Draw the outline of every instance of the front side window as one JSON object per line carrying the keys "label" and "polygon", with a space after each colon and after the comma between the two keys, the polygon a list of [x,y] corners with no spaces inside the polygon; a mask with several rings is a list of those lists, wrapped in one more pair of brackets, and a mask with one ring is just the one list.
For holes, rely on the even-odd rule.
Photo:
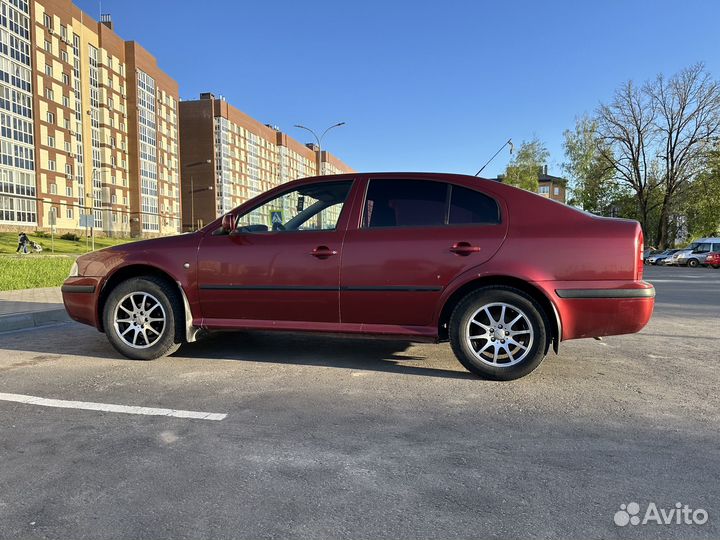
{"label": "front side window", "polygon": [[481,224],[496,224],[500,222],[499,206],[495,200],[475,190],[446,183],[422,180],[373,180],[368,187],[363,218],[364,227],[369,228],[400,227],[432,227],[450,225]]}
{"label": "front side window", "polygon": [[236,227],[241,232],[294,231],[307,231],[334,230],[337,226],[341,212],[353,181],[342,182],[325,182],[308,185],[285,193],[253,209],[239,217]]}
{"label": "front side window", "polygon": [[699,244],[698,244],[694,251],[697,253],[705,253],[710,252],[711,243],[701,243]]}

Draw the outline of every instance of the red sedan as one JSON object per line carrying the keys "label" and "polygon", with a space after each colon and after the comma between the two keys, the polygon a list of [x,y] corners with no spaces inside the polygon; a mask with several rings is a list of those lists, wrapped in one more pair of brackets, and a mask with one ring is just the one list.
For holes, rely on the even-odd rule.
{"label": "red sedan", "polygon": [[715,269],[720,269],[720,252],[713,252],[708,254],[705,260],[705,265],[711,266]]}
{"label": "red sedan", "polygon": [[246,203],[197,232],[112,247],[80,257],[62,288],[65,307],[72,318],[105,332],[112,345],[127,358],[152,359],[174,352],[181,343],[196,340],[200,330],[254,329],[396,336],[414,340],[449,341],[460,362],[469,370],[484,377],[505,380],[519,378],[535,369],[550,349],[564,340],[639,332],[650,319],[654,304],[654,287],[643,280],[643,237],[638,222],[597,217],[502,183],[460,175],[409,173],[339,175],[305,179],[284,184]]}

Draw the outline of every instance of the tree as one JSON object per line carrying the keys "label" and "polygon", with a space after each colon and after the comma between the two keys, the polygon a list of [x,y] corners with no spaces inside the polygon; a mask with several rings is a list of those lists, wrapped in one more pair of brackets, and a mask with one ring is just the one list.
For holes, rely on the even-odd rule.
{"label": "tree", "polygon": [[[695,178],[705,165],[705,159],[712,140],[720,131],[720,85],[711,77],[702,64],[697,64],[681,71],[669,79],[659,75],[653,82],[646,85],[646,93],[654,101],[657,113],[654,122],[659,144],[659,155],[663,169],[664,196],[662,201],[656,237],[659,245],[665,247],[669,242],[669,231],[670,219],[675,207],[675,196]],[[700,183],[705,184],[707,178]]]}
{"label": "tree", "polygon": [[538,188],[538,181],[539,173],[542,167],[547,161],[549,157],[549,153],[543,142],[536,137],[529,141],[523,141],[513,159],[507,167],[504,182],[511,185],[533,192],[537,192]]}
{"label": "tree", "polygon": [[565,130],[563,147],[567,161],[563,164],[563,168],[571,180],[571,192],[570,203],[592,213],[602,215],[609,215],[613,206],[613,200],[620,196],[620,190],[613,177],[613,169],[612,165],[605,156],[609,151],[603,152],[600,148],[603,142],[598,132],[598,121],[585,115],[577,119],[574,130]]}
{"label": "tree", "polygon": [[654,195],[661,183],[651,172],[653,167],[653,149],[655,133],[656,104],[647,93],[637,87],[631,80],[616,91],[614,98],[609,104],[601,104],[597,112],[598,132],[601,142],[598,148],[602,157],[612,167],[614,179],[631,189],[636,198],[638,209],[638,219],[647,238],[649,238],[651,212],[657,203],[653,202]]}
{"label": "tree", "polygon": [[700,237],[716,236],[720,235],[720,149],[716,149],[708,154],[705,168],[681,195],[681,199],[684,203],[687,232],[691,238]]}

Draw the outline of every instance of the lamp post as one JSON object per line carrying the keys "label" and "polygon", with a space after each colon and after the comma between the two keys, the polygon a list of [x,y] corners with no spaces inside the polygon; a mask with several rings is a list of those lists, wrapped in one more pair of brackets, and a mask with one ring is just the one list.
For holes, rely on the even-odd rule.
{"label": "lamp post", "polygon": [[331,129],[339,127],[346,125],[346,122],[340,122],[330,126],[319,136],[311,129],[302,125],[296,124],[294,127],[305,130],[309,132],[313,135],[316,140],[318,148],[318,159],[317,172],[319,176],[322,175],[322,157],[321,153],[322,149],[321,144],[324,137]]}
{"label": "lamp post", "polygon": [[[192,174],[190,176],[190,192],[191,214],[191,230],[195,230],[194,203],[194,193],[207,190],[208,191],[212,191],[213,187],[204,188],[196,190],[194,188],[194,178]],[[194,167],[207,164],[211,164],[211,159],[206,159],[208,160],[199,161],[191,163],[185,166],[186,169],[190,169]]]}

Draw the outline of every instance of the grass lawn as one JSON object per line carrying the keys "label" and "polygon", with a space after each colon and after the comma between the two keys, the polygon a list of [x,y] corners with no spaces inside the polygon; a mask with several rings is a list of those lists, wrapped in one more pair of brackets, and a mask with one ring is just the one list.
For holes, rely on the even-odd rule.
{"label": "grass lawn", "polygon": [[[17,233],[0,232],[0,291],[31,288],[60,286],[68,275],[72,264],[77,256],[86,252],[85,237],[77,241],[61,240],[55,237],[54,246],[54,254],[51,253],[51,238],[40,237],[28,232],[29,239],[43,246],[43,252],[39,253],[30,252],[26,255],[16,255],[15,251],[17,247]],[[95,243],[96,249],[129,242],[129,239],[96,238]],[[91,246],[91,239],[87,244]]]}
{"label": "grass lawn", "polygon": [[[64,254],[79,255],[87,252],[85,237],[81,237],[79,241],[60,240],[56,235],[54,242],[54,254]],[[17,247],[17,233],[0,232],[0,254],[14,254]],[[95,250],[132,241],[128,239],[104,238],[95,238]],[[41,237],[31,233],[27,233],[29,238],[43,247],[43,254],[51,254],[51,236]],[[89,239],[87,245],[91,250],[92,240]]]}
{"label": "grass lawn", "polygon": [[7,290],[60,286],[67,276],[76,257],[67,255],[55,255],[29,254],[27,255],[0,255],[0,291]]}

